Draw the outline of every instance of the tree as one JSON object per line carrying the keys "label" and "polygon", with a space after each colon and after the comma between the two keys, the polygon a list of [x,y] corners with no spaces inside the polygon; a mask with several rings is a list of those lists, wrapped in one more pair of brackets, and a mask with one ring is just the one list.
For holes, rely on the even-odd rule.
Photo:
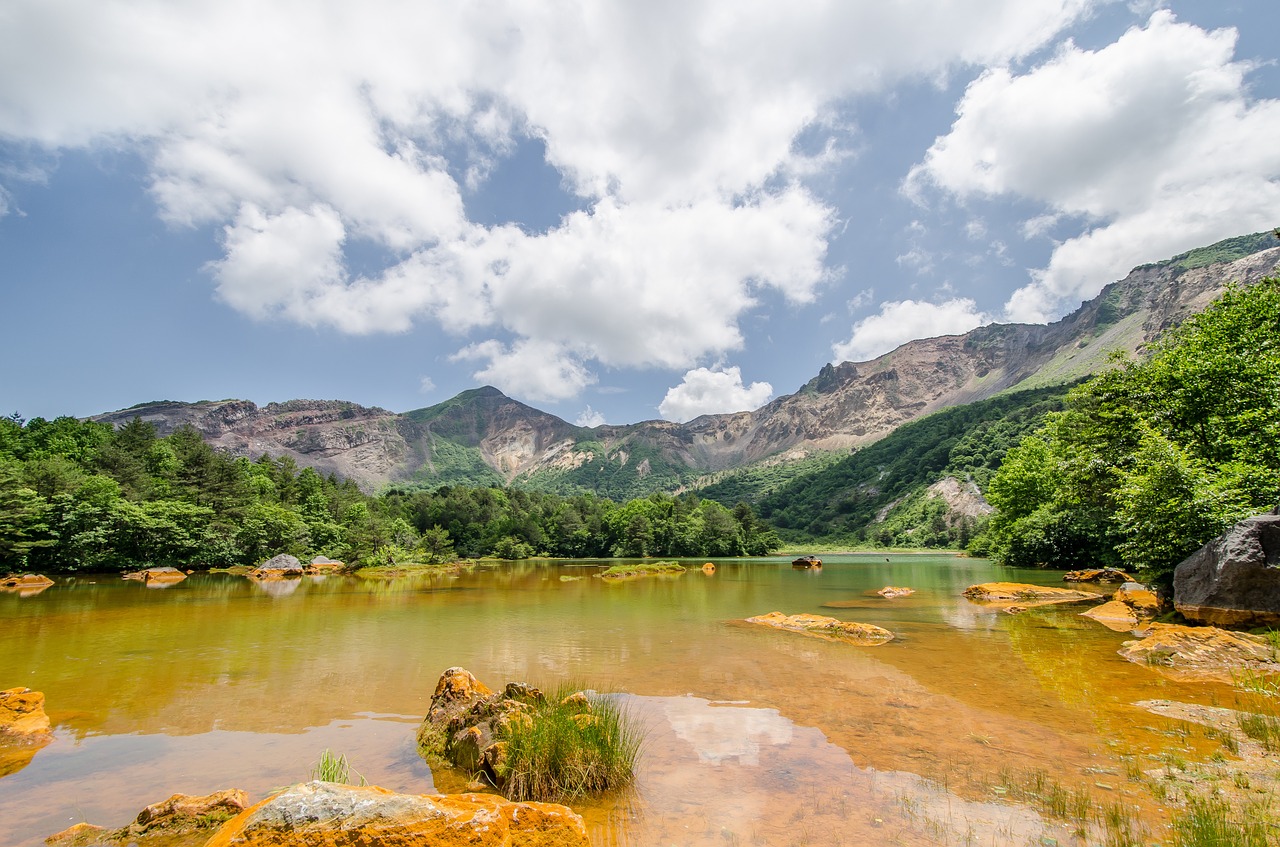
{"label": "tree", "polygon": [[48,536],[49,528],[47,523],[48,503],[33,490],[24,485],[15,466],[7,462],[0,462],[0,561],[10,568],[16,569],[24,567],[27,555],[38,548],[51,546],[55,541]]}

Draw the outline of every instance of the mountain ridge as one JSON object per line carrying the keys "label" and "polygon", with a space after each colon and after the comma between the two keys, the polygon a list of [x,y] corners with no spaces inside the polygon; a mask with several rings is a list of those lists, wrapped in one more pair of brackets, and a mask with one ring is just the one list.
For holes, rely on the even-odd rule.
{"label": "mountain ridge", "polygon": [[[872,443],[904,423],[942,409],[986,399],[1012,389],[1027,389],[1073,381],[1105,367],[1112,350],[1136,353],[1169,327],[1208,304],[1230,280],[1248,285],[1278,270],[1280,252],[1269,232],[1226,241],[1133,270],[1067,316],[1051,324],[989,324],[964,334],[913,340],[873,360],[824,365],[805,385],[752,411],[701,416],[685,423],[655,420],[623,425],[578,426],[506,396],[492,385],[469,389],[439,404],[403,413],[341,401],[292,400],[260,407],[248,400],[149,403],[92,417],[118,425],[138,416],[155,424],[162,435],[188,423],[218,450],[254,458],[264,453],[292,456],[299,464],[352,479],[368,491],[392,485],[503,484],[564,493],[589,492],[618,499],[684,489],[709,474],[720,474],[785,455],[801,458],[826,451],[845,451]],[[1229,259],[1205,263],[1204,257]]]}

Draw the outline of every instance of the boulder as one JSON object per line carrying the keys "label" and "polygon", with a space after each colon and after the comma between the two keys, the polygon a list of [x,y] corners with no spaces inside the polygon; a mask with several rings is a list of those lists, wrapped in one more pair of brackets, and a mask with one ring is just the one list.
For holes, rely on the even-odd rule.
{"label": "boulder", "polygon": [[1197,623],[1246,628],[1280,625],[1280,514],[1266,514],[1243,520],[1178,564],[1174,574],[1174,606],[1186,619]]}
{"label": "boulder", "polygon": [[1093,602],[1103,599],[1103,595],[1079,590],[1027,584],[996,582],[973,585],[963,592],[964,596],[973,602],[1000,609],[1012,614],[1031,608],[1055,604]]}
{"label": "boulder", "polygon": [[892,599],[897,597],[908,596],[914,594],[915,590],[909,587],[887,586],[875,592],[876,594],[887,599]]}
{"label": "boulder", "polygon": [[202,844],[214,830],[244,811],[248,804],[245,792],[238,789],[226,789],[203,796],[176,794],[161,802],[149,805],[140,812],[134,822],[120,829],[110,830],[85,823],[78,824],[45,839],[45,843],[51,847],[128,847],[152,845],[167,847],[180,844]]}
{"label": "boulder", "polygon": [[1239,670],[1252,670],[1270,673],[1280,672],[1276,650],[1267,639],[1245,633],[1233,632],[1210,626],[1188,626],[1153,623],[1144,638],[1123,643],[1118,653],[1127,660],[1152,667],[1172,677],[1183,679],[1214,679],[1228,682]]}
{"label": "boulder", "polygon": [[305,568],[297,558],[288,554],[280,554],[255,567],[248,575],[251,578],[260,580],[269,579],[282,579],[300,577],[304,574]]}
{"label": "boulder", "polygon": [[894,634],[888,630],[871,624],[841,621],[834,618],[809,614],[786,615],[776,611],[763,615],[747,618],[745,622],[821,637],[826,639],[866,645],[879,645],[893,640]]}
{"label": "boulder", "polygon": [[510,802],[486,793],[436,796],[397,794],[378,787],[356,787],[316,781],[294,786],[259,803],[225,824],[207,843],[206,847],[331,847],[362,844],[383,847],[517,847],[586,847],[589,843],[582,818],[566,807],[554,804]]}
{"label": "boulder", "polygon": [[175,584],[185,579],[187,574],[179,569],[168,566],[158,566],[149,568],[136,572],[122,574],[124,579],[140,581],[147,585],[164,586]]}
{"label": "boulder", "polygon": [[793,560],[792,565],[795,568],[807,569],[814,568],[821,568],[823,563],[821,559],[812,555],[807,555]]}
{"label": "boulder", "polygon": [[1146,586],[1135,582],[1125,582],[1116,592],[1113,599],[1131,608],[1138,617],[1148,619],[1156,617],[1161,611],[1162,604],[1157,595]]}
{"label": "boulder", "polygon": [[1133,581],[1131,576],[1116,568],[1107,567],[1098,569],[1073,570],[1066,573],[1063,578],[1064,582],[1087,583],[1121,583]]}
{"label": "boulder", "polygon": [[709,562],[705,562],[701,567],[702,572],[706,575],[710,576],[715,574],[716,570],[716,564]]}
{"label": "boulder", "polygon": [[0,692],[0,739],[8,741],[25,740],[48,736],[50,732],[50,721],[44,710],[45,697],[43,693],[26,688],[13,688]]}

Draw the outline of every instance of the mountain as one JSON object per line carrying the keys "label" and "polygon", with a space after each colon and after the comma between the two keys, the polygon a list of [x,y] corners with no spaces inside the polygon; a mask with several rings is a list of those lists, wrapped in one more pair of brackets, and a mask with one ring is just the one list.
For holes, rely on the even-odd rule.
{"label": "mountain", "polygon": [[1232,239],[1136,269],[1065,318],[1048,325],[992,324],[961,335],[915,340],[869,362],[829,364],[797,391],[750,412],[703,416],[686,423],[650,421],[620,426],[578,427],[505,396],[493,386],[466,391],[443,403],[402,414],[341,401],[296,400],[259,406],[244,400],[149,403],[94,418],[120,424],[136,416],[155,423],[162,435],[188,423],[214,446],[235,455],[291,455],[299,464],[353,479],[368,491],[389,485],[507,484],[562,493],[589,491],[620,499],[720,482],[742,467],[823,461],[822,454],[871,444],[903,424],[933,412],[1019,390],[1067,383],[1103,368],[1112,350],[1135,351],[1213,299],[1230,280],[1247,285],[1278,271],[1280,249],[1269,232]]}

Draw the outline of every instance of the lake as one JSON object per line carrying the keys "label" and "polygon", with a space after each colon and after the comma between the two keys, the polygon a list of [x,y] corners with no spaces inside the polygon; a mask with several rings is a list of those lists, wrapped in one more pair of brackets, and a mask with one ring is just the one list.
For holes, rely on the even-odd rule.
{"label": "lake", "polygon": [[[1115,655],[1126,638],[1078,615],[1082,607],[1052,607],[1011,615],[974,605],[960,595],[970,584],[998,580],[1061,585],[1059,573],[1018,571],[951,555],[828,555],[821,570],[794,570],[787,559],[717,560],[717,571],[612,583],[591,576],[611,563],[530,561],[478,567],[458,575],[376,580],[337,575],[269,585],[226,574],[196,574],[171,588],[155,589],[111,575],[65,577],[37,596],[0,595],[0,689],[23,685],[44,692],[57,737],[24,768],[0,779],[0,843],[28,845],[81,820],[116,828],[170,793],[201,794],[237,786],[259,800],[273,789],[306,779],[324,749],[340,752],[371,783],[414,793],[461,791],[466,775],[431,771],[414,751],[414,735],[442,670],[462,665],[493,689],[515,679],[552,688],[565,681],[613,693],[647,729],[637,782],[626,792],[578,805],[596,845],[1023,844],[1047,837],[1074,844],[1071,828],[1006,800],[1006,784],[1033,770],[1158,820],[1153,798],[1125,779],[1127,763],[1148,760],[1170,745],[1170,726],[1131,704],[1152,697],[1205,703],[1227,694],[1211,685],[1175,683]],[[865,648],[749,625],[742,618],[774,611],[820,614],[881,625],[897,635],[890,644]],[[916,594],[887,601],[873,592],[888,584],[914,587]],[[1204,754],[1195,739],[1182,739],[1186,756]]]}

